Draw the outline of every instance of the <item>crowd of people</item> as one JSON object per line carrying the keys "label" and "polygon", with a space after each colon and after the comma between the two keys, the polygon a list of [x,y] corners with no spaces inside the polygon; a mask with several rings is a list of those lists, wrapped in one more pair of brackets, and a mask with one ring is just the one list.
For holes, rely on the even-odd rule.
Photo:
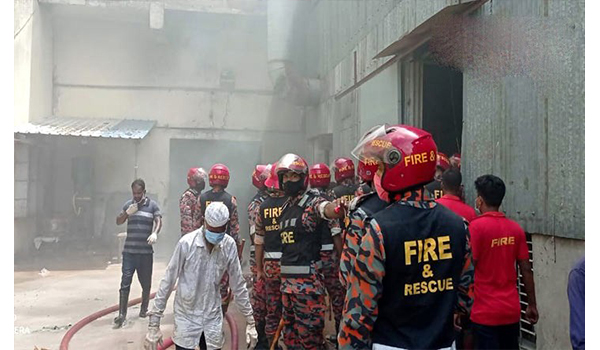
{"label": "crowd of people", "polygon": [[[160,321],[170,294],[177,284],[174,308],[175,329],[173,339],[177,349],[221,349],[224,343],[223,316],[232,299],[246,319],[246,339],[249,347],[259,349],[278,349],[281,339],[286,349],[324,349],[327,342],[338,349],[519,349],[521,307],[517,286],[517,265],[521,273],[527,300],[524,319],[534,325],[538,319],[534,282],[524,230],[499,210],[507,188],[501,178],[493,175],[481,175],[474,182],[477,195],[474,208],[465,203],[459,153],[449,158],[438,150],[432,136],[424,130],[404,125],[378,125],[365,134],[352,152],[357,162],[345,157],[336,159],[330,167],[323,163],[310,165],[298,154],[286,154],[271,164],[256,166],[250,181],[257,191],[247,209],[251,243],[250,262],[251,286],[246,285],[240,264],[242,243],[239,237],[239,219],[236,198],[226,191],[230,176],[228,167],[217,163],[207,172],[201,168],[191,168],[187,175],[188,188],[180,198],[181,238],[176,246],[151,308],[147,311],[152,269],[152,246],[160,230],[160,210],[155,202],[145,197],[145,184],[137,179],[132,185],[133,199],[127,202],[117,220],[118,225],[127,221],[128,233],[124,253],[119,316],[114,321],[119,328],[125,320],[130,283],[135,269],[143,287],[141,317],[149,316],[149,326],[145,341],[145,349],[156,349],[161,342]],[[324,335],[327,305],[333,315],[335,334]]]}

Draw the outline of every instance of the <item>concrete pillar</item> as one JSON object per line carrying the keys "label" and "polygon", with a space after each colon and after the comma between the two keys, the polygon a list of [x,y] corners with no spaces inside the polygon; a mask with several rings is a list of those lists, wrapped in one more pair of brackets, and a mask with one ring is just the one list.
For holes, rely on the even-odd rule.
{"label": "concrete pillar", "polygon": [[568,275],[575,262],[585,254],[585,241],[581,240],[569,239],[544,235],[532,234],[533,246],[533,264],[537,304],[540,317],[535,329],[537,335],[536,344],[536,349],[570,349],[569,326],[569,305],[567,297],[567,289]]}
{"label": "concrete pillar", "polygon": [[53,59],[52,20],[48,8],[41,6],[34,0],[17,0],[14,7],[15,25],[14,54],[14,109],[14,121],[15,125],[43,119],[52,115],[53,87]]}

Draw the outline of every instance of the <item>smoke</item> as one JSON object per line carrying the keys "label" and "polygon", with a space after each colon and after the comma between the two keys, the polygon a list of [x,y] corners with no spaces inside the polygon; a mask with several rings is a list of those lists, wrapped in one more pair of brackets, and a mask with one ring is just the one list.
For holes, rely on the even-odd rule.
{"label": "smoke", "polygon": [[517,17],[508,17],[498,16],[479,18],[456,16],[448,16],[434,25],[430,49],[438,63],[472,74],[479,79],[494,81],[507,77],[527,77],[539,82],[552,83],[551,79],[562,75],[566,70],[575,48],[575,26],[570,26],[565,20],[553,18]]}

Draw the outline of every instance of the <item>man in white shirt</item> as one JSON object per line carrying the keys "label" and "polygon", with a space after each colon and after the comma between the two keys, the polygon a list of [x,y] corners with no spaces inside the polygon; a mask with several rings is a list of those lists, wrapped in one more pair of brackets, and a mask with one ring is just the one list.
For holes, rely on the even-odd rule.
{"label": "man in white shirt", "polygon": [[173,287],[178,283],[174,304],[174,321],[175,325],[173,339],[177,350],[192,350],[198,346],[202,349],[219,349],[223,346],[224,340],[222,331],[223,319],[219,286],[223,274],[227,271],[230,277],[229,282],[238,308],[247,319],[246,340],[252,349],[256,344],[258,335],[255,326],[253,313],[237,253],[237,247],[233,238],[225,233],[229,219],[229,211],[223,203],[215,202],[206,207],[204,224],[201,228],[182,237],[176,247],[155,297],[152,309],[149,315],[149,326],[144,345],[147,350],[157,349],[158,344],[162,344],[162,334],[160,330],[160,320]]}

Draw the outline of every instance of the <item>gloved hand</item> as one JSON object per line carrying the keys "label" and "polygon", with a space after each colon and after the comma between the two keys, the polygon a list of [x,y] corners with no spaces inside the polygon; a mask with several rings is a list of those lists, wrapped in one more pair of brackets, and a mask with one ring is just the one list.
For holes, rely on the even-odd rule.
{"label": "gloved hand", "polygon": [[137,212],[138,211],[138,207],[137,203],[132,203],[126,210],[127,215],[130,216]]}
{"label": "gloved hand", "polygon": [[151,245],[155,243],[156,242],[158,237],[157,238],[157,233],[153,232],[155,233],[153,233],[149,236],[147,240],[148,244],[152,244]]}
{"label": "gloved hand", "polygon": [[[253,349],[256,347],[258,340],[258,334],[255,326],[255,322],[253,316],[251,316],[247,319],[246,336],[246,341],[248,348],[249,349]],[[251,322],[249,322],[250,320],[251,318]]]}
{"label": "gloved hand", "polygon": [[149,326],[148,331],[144,340],[144,350],[157,350],[159,345],[162,346],[163,342],[163,337],[159,326]]}

